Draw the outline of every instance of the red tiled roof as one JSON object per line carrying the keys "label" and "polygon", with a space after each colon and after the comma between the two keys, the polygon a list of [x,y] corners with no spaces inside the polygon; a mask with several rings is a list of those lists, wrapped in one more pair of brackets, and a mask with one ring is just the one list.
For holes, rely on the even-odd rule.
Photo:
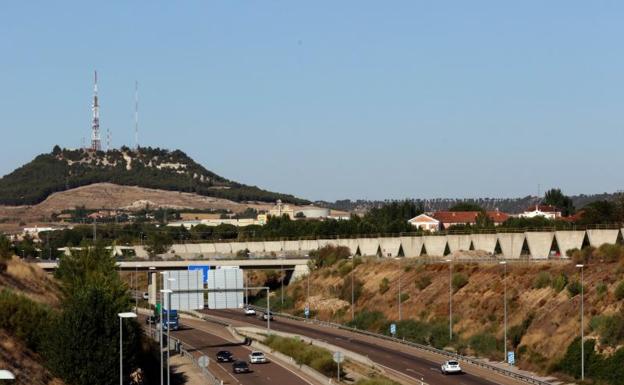
{"label": "red tiled roof", "polygon": [[[462,212],[446,211],[439,211],[431,214],[431,216],[441,222],[446,223],[475,223],[476,219],[479,214],[479,211],[466,211]],[[505,221],[509,218],[509,215],[505,213],[497,211],[489,211],[485,213],[496,223],[501,223]]]}

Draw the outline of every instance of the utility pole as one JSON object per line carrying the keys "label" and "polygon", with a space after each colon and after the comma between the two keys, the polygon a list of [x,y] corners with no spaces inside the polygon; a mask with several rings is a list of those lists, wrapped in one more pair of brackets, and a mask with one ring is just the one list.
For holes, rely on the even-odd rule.
{"label": "utility pole", "polygon": [[504,267],[503,284],[504,282],[504,359],[507,363],[508,362],[507,339],[507,285],[506,281],[507,271],[507,262],[505,261],[501,261],[500,264],[502,264]]}
{"label": "utility pole", "polygon": [[398,305],[399,321],[403,320],[402,319],[402,313],[401,294],[401,279],[402,275],[400,272],[398,282]]}
{"label": "utility pole", "polygon": [[354,268],[352,265],[351,276],[351,312],[352,320],[354,320]]}
{"label": "utility pole", "polygon": [[453,337],[452,324],[452,260],[450,259],[445,259],[447,260],[445,261],[449,263],[449,337],[451,341]]}
{"label": "utility pole", "polygon": [[576,267],[581,269],[581,298],[580,315],[581,323],[580,327],[581,341],[581,381],[584,381],[584,332],[583,328],[584,324],[584,289],[583,285],[584,277],[584,264],[577,264]]}
{"label": "utility pole", "polygon": [[96,218],[94,218],[93,223],[93,241],[94,245],[95,245],[97,237],[97,229]]}

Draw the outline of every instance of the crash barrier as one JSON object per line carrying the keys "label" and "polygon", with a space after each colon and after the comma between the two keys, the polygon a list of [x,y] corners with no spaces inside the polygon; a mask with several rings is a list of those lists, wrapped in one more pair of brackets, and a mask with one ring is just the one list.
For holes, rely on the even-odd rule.
{"label": "crash barrier", "polygon": [[[212,385],[224,385],[224,381],[220,380],[209,371],[207,367],[203,367],[199,365],[198,358],[190,352],[200,352],[200,350],[189,344],[183,342],[177,338],[173,337],[169,337],[172,343],[173,350],[191,361],[195,367],[199,369],[202,374],[208,379],[208,383]],[[144,333],[158,343],[160,335],[159,330],[153,329],[148,330],[144,330]],[[163,334],[163,342],[165,346],[166,334]],[[167,345],[165,349],[171,349]]]}
{"label": "crash barrier", "polygon": [[[513,378],[530,384],[539,385],[552,385],[551,383],[537,379],[527,375],[509,370],[475,359],[429,346],[381,334],[371,332],[350,327],[340,324],[312,319],[303,318],[284,313],[278,313],[271,311],[276,316],[301,322],[307,322],[322,326],[345,330],[352,332],[406,345],[417,349],[444,356],[448,358],[467,363],[485,369],[489,370],[507,377]],[[263,312],[264,308],[253,306],[249,306]]]}
{"label": "crash barrier", "polygon": [[[622,230],[618,228],[601,228],[597,229],[566,230],[544,229],[537,231],[501,229],[488,232],[459,234],[455,233],[435,233],[426,235],[415,233],[366,235],[351,238],[329,237],[322,239],[308,239],[273,241],[221,242],[194,244],[178,244],[172,245],[169,252],[162,255],[166,258],[178,256],[184,259],[215,259],[219,260],[240,259],[278,259],[301,258],[313,251],[328,245],[347,247],[352,255],[387,257],[406,257],[439,256],[465,251],[480,251],[490,255],[499,255],[506,259],[516,259],[524,257],[535,259],[546,259],[554,256],[565,258],[566,251],[576,248],[580,249],[585,243],[597,247],[605,243],[610,244],[616,243]],[[137,257],[149,258],[143,246],[132,246]],[[241,255],[242,250],[246,255]]]}

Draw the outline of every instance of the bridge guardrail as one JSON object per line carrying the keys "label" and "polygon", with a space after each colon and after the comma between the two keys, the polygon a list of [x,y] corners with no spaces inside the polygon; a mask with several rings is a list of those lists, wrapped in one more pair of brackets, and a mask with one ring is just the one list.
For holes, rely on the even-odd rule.
{"label": "bridge guardrail", "polygon": [[[308,318],[308,319],[284,313],[280,313],[270,310],[276,316],[302,322],[310,322],[318,325],[345,330],[360,334],[382,339],[416,348],[420,350],[426,351],[444,356],[495,372],[502,375],[520,380],[527,383],[537,385],[551,385],[550,383],[539,379],[492,365],[485,362],[458,354],[435,348],[431,346],[425,345],[381,334],[355,328],[340,324]],[[259,311],[265,311],[265,308],[251,305],[249,306]]]}

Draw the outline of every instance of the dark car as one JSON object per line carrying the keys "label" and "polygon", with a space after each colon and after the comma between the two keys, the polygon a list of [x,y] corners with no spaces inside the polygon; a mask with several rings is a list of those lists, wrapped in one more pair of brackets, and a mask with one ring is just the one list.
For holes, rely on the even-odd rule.
{"label": "dark car", "polygon": [[149,315],[151,316],[146,317],[146,324],[154,324],[158,323],[158,317],[154,315]]}
{"label": "dark car", "polygon": [[216,355],[217,361],[220,362],[230,362],[234,361],[234,358],[231,352],[229,351],[219,351]]}
{"label": "dark car", "polygon": [[246,361],[237,361],[232,364],[233,373],[237,374],[238,373],[249,373],[250,369]]}

